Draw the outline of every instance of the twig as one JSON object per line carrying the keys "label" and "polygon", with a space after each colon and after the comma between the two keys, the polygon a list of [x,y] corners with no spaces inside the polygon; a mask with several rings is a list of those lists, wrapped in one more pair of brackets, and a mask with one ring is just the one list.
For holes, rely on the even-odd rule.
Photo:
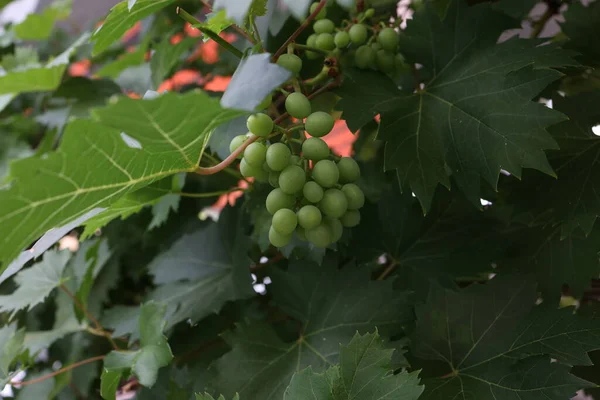
{"label": "twig", "polygon": [[208,36],[224,48],[239,58],[243,58],[243,53],[232,45],[222,38],[216,33],[209,29],[203,26],[201,22],[180,7],[177,7],[176,12],[181,18],[192,25],[197,29],[203,33]]}
{"label": "twig", "polygon": [[[244,30],[237,26],[237,25],[234,24],[230,27],[242,36],[252,44],[256,44],[256,43],[253,38],[250,37]],[[212,7],[208,2],[204,0],[200,0],[201,4],[203,4],[210,11],[212,11]]]}
{"label": "twig", "polygon": [[530,36],[532,38],[536,38],[540,35],[544,28],[546,24],[552,17],[555,13],[555,10],[548,4],[546,10],[542,16],[532,25],[533,29]]}
{"label": "twig", "polygon": [[[64,291],[73,301],[75,304],[86,316],[95,326],[97,330],[101,331],[105,331],[102,326],[96,318],[92,316],[86,308],[68,288],[64,284],[60,284],[60,289]],[[107,335],[105,336],[115,350],[118,350],[119,348],[112,338],[113,337]]]}
{"label": "twig", "polygon": [[382,280],[386,278],[398,265],[398,263],[392,263],[384,269],[384,270],[379,276],[377,279],[378,280]]}
{"label": "twig", "polygon": [[246,191],[246,189],[240,188],[235,188],[233,189],[224,191],[220,191],[201,193],[194,193],[178,192],[174,192],[174,194],[177,194],[183,197],[198,198],[215,197],[239,191]]}
{"label": "twig", "polygon": [[197,167],[194,172],[200,175],[211,175],[221,171],[227,167],[234,162],[237,157],[244,151],[247,146],[259,139],[258,136],[253,135],[248,139],[239,147],[233,152],[229,156],[219,163],[211,167]]}
{"label": "twig", "polygon": [[320,1],[315,9],[306,19],[296,30],[285,42],[277,51],[272,58],[275,62],[282,53],[286,50],[288,45],[298,37],[310,24],[316,17],[320,12],[325,5],[328,0],[320,0]]}
{"label": "twig", "polygon": [[87,359],[70,365],[65,367],[46,375],[31,380],[19,382],[12,382],[11,380],[11,385],[18,386],[24,386],[34,384],[51,378],[55,376],[63,373],[83,365],[102,360],[107,356],[102,356],[98,356]]}

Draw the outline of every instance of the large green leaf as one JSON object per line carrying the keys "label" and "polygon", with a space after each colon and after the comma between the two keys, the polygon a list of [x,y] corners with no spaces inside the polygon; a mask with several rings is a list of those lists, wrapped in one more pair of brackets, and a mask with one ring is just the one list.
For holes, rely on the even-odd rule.
{"label": "large green leaf", "polygon": [[14,32],[19,39],[26,40],[43,40],[49,37],[56,22],[68,18],[71,11],[71,0],[57,0],[47,7],[40,13],[30,13],[24,21],[14,26]]}
{"label": "large green leaf", "polygon": [[16,324],[11,324],[0,328],[0,384],[4,386],[9,381],[16,371],[12,370],[11,366],[14,360],[22,351],[22,347],[25,333],[24,329],[18,330]]}
{"label": "large green leaf", "polygon": [[269,287],[275,303],[286,313],[298,321],[292,327],[299,335],[293,339],[283,340],[272,327],[264,323],[238,324],[235,330],[222,335],[233,349],[214,363],[217,372],[216,391],[230,397],[237,392],[244,398],[271,400],[280,399],[293,374],[309,366],[316,372],[320,372],[339,361],[339,344],[349,342],[356,332],[366,332],[378,328],[386,338],[412,319],[412,314],[405,294],[392,291],[392,281],[371,281],[367,269],[350,266],[338,271],[336,261],[328,260],[321,265],[305,262],[293,262],[286,273],[274,269],[271,274],[273,282]]}
{"label": "large green leaf", "polygon": [[565,22],[561,24],[562,31],[568,36],[569,40],[565,46],[575,50],[580,53],[582,62],[588,65],[595,66],[600,65],[600,50],[596,44],[600,38],[600,31],[597,29],[600,22],[600,3],[596,2],[592,2],[586,6],[579,2],[575,2],[569,6],[567,11],[564,14]]}
{"label": "large green leaf", "polygon": [[166,338],[162,333],[166,322],[164,318],[166,311],[166,307],[154,302],[148,302],[141,306],[139,322],[140,336],[140,349],[135,351],[113,351],[107,355],[104,361],[102,385],[107,393],[103,395],[104,399],[114,394],[116,387],[115,382],[121,374],[129,370],[139,379],[140,384],[151,387],[156,381],[159,369],[168,365],[173,357]]}
{"label": "large green leaf", "polygon": [[13,185],[7,190],[0,192],[0,223],[9,233],[0,240],[0,260],[4,264],[12,259],[26,246],[49,229],[62,226],[94,210],[108,208],[124,196],[170,175],[195,170],[212,130],[221,123],[240,115],[238,111],[222,109],[216,100],[201,92],[192,92],[182,95],[168,93],[153,100],[135,100],[123,98],[108,107],[96,110],[95,115],[99,122],[76,120],[67,125],[60,148],[43,159],[27,159],[12,165]]}
{"label": "large green leaf", "polygon": [[197,39],[192,37],[186,37],[176,44],[171,44],[171,37],[167,36],[157,45],[151,59],[150,64],[152,75],[152,81],[156,87],[159,87],[160,85],[169,74],[171,71],[180,61],[181,56],[192,48],[197,43]]}
{"label": "large green leaf", "polygon": [[340,364],[330,367],[325,373],[319,374],[314,373],[310,367],[302,371],[295,373],[284,395],[284,400],[351,400],[390,400],[394,399],[415,400],[420,396],[424,388],[419,383],[418,373],[411,373],[403,372],[394,375],[391,365],[393,349],[386,349],[377,332],[372,334],[361,335],[357,333],[349,344],[340,348]]}
{"label": "large green leaf", "polygon": [[[519,276],[495,277],[486,285],[474,285],[458,293],[441,290],[432,290],[426,304],[417,307],[417,324],[413,339],[413,354],[419,358],[444,362],[449,373],[440,378],[425,380],[425,399],[446,399],[460,396],[471,399],[485,398],[508,399],[563,399],[572,397],[579,388],[588,387],[589,383],[569,374],[569,365],[591,365],[587,352],[600,348],[600,320],[574,315],[571,308],[557,309],[550,304],[535,306],[536,296],[535,285],[525,277]],[[551,362],[550,357],[558,361]]]}
{"label": "large green leaf", "polygon": [[110,11],[103,24],[94,34],[91,39],[95,41],[93,51],[93,55],[97,55],[105,50],[116,41],[129,29],[135,25],[135,23],[143,19],[174,2],[174,0],[137,0],[131,9],[128,9],[127,1],[123,1],[114,6]]}
{"label": "large green leaf", "polygon": [[[413,94],[402,96],[400,92],[395,96],[377,86],[368,92],[367,102],[360,90],[349,87],[341,92],[347,96],[346,102],[360,102],[366,110],[376,110],[382,114],[378,138],[386,141],[385,154],[385,169],[398,169],[399,180],[402,187],[415,193],[425,210],[429,210],[436,187],[440,184],[449,187],[451,175],[473,204],[479,204],[481,177],[495,188],[501,167],[519,177],[523,167],[535,168],[552,175],[543,150],[557,148],[556,143],[544,128],[565,119],[562,115],[530,100],[551,82],[562,76],[550,67],[576,64],[569,52],[560,50],[554,45],[542,46],[542,41],[517,39],[497,44],[500,33],[514,25],[514,20],[491,9],[489,3],[469,7],[463,0],[453,0],[446,18],[442,23],[432,6],[425,6],[415,14],[404,33],[401,50],[409,62],[424,65],[418,72],[425,84]],[[370,84],[367,79],[359,88]],[[361,79],[359,75],[350,85]]]}

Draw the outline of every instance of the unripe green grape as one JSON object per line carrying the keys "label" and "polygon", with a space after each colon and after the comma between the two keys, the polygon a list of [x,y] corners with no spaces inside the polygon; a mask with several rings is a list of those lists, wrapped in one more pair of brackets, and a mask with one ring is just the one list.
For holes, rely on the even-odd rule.
{"label": "unripe green grape", "polygon": [[380,44],[376,42],[374,42],[370,44],[371,48],[376,52],[380,50],[382,49],[380,48],[382,48]]}
{"label": "unripe green grape", "polygon": [[286,235],[291,235],[294,231],[298,223],[298,219],[296,215],[291,209],[284,208],[277,211],[273,216],[272,223],[272,227],[279,233]]}
{"label": "unripe green grape", "polygon": [[272,102],[272,95],[270,92],[265,98],[259,105],[256,109],[258,110],[262,110],[268,108]]}
{"label": "unripe green grape", "polygon": [[[318,35],[316,34],[311,34],[307,39],[306,45],[309,47],[316,48],[316,43]],[[319,53],[311,51],[306,51],[305,54],[308,59],[315,59],[319,57]]]}
{"label": "unripe green grape", "polygon": [[288,166],[290,161],[291,153],[290,149],[285,144],[281,143],[277,143],[270,145],[266,151],[266,160],[267,164],[271,170],[276,171],[281,171]]}
{"label": "unripe green grape", "polygon": [[355,63],[358,68],[362,69],[366,69],[371,67],[375,61],[376,55],[375,51],[373,50],[371,46],[367,45],[362,45],[356,50],[355,55]]}
{"label": "unripe green grape", "polygon": [[302,152],[304,157],[310,160],[319,161],[325,159],[329,156],[330,152],[329,147],[325,141],[320,138],[316,137],[311,137],[304,141],[302,145]]}
{"label": "unripe green grape", "polygon": [[[326,7],[323,7],[316,16],[315,19],[315,20],[319,20],[325,18],[327,13]],[[317,2],[313,3],[312,3],[310,7],[310,14],[312,14],[317,8],[319,3]]]}
{"label": "unripe green grape", "polygon": [[393,71],[395,67],[394,55],[383,49],[376,52],[376,63],[377,67],[380,71],[385,73],[389,73]]}
{"label": "unripe green grape", "polygon": [[296,193],[302,189],[305,183],[306,179],[306,175],[304,169],[298,166],[294,165],[289,165],[282,171],[280,175],[279,180],[280,189],[284,192],[292,195]]}
{"label": "unripe green grape", "polygon": [[271,133],[273,129],[273,122],[271,118],[267,115],[263,113],[258,113],[248,117],[247,122],[247,127],[249,131],[255,135],[260,137],[264,137]]}
{"label": "unripe green grape", "polygon": [[384,50],[391,52],[395,51],[397,47],[399,42],[399,38],[397,32],[392,28],[387,27],[381,30],[378,35],[377,40],[381,45]]}
{"label": "unripe green grape", "polygon": [[348,201],[346,195],[341,190],[335,189],[329,189],[325,191],[323,198],[319,204],[320,210],[327,216],[334,218],[339,218],[344,215],[348,208]]}
{"label": "unripe green grape", "polygon": [[332,233],[330,229],[326,224],[323,223],[315,228],[305,231],[306,237],[315,247],[321,248],[325,248],[331,243]]}
{"label": "unripe green grape", "polygon": [[283,54],[278,58],[277,63],[278,65],[292,72],[292,74],[297,75],[301,71],[302,65],[302,60],[297,55],[293,54]]}
{"label": "unripe green grape", "polygon": [[332,34],[328,33],[322,33],[317,36],[316,43],[315,41],[316,48],[327,51],[331,51],[335,48],[335,44],[334,39]]}
{"label": "unripe green grape", "polygon": [[370,8],[366,10],[364,15],[366,19],[367,18],[372,18],[375,12],[376,11],[372,8]]}
{"label": "unripe green grape", "polygon": [[317,183],[313,181],[308,181],[310,182],[306,182],[303,188],[303,195],[305,199],[312,203],[318,203],[323,197],[324,192],[321,186]]}
{"label": "unripe green grape", "polygon": [[316,137],[321,137],[326,135],[331,132],[334,126],[335,121],[331,115],[322,111],[318,111],[311,114],[306,118],[305,125],[305,129],[311,136]]}
{"label": "unripe green grape", "polygon": [[360,188],[356,185],[351,183],[349,184],[345,184],[341,189],[348,201],[348,210],[357,210],[364,206],[365,199],[364,194]]}
{"label": "unripe green grape", "polygon": [[343,157],[338,161],[337,165],[339,172],[339,183],[349,183],[357,181],[360,177],[360,168],[358,164],[355,160],[350,157]]}
{"label": "unripe green grape", "polygon": [[327,19],[322,19],[320,20],[319,20],[314,23],[313,28],[314,32],[318,34],[325,33],[331,33],[334,31],[335,27],[334,23],[331,20]]}
{"label": "unripe green grape", "polygon": [[[239,135],[234,137],[230,143],[229,148],[230,153],[232,153],[236,150],[247,140],[247,136],[245,135]],[[242,159],[243,155],[243,152],[238,155],[237,159]]]}
{"label": "unripe green grape", "polygon": [[296,229],[296,233],[299,239],[303,241],[307,241],[305,230],[302,226],[298,225]]}
{"label": "unripe green grape", "polygon": [[271,226],[269,230],[269,235],[268,233],[269,240],[272,245],[276,247],[283,247],[287,245],[291,241],[292,235],[285,235],[278,232]]}
{"label": "unripe green grape", "polygon": [[327,160],[321,160],[316,163],[313,168],[312,172],[312,176],[313,180],[321,186],[325,188],[329,188],[333,186],[338,183],[339,177],[339,171],[336,165],[333,161]]}
{"label": "unripe green grape", "polygon": [[244,157],[241,161],[240,166],[240,172],[245,178],[261,176],[263,173],[262,167],[259,167],[249,164],[245,158]]}
{"label": "unripe green grape", "polygon": [[340,221],[344,227],[352,228],[360,224],[360,212],[356,210],[348,210],[340,219]]}
{"label": "unripe green grape", "polygon": [[279,186],[279,177],[280,173],[274,171],[269,173],[268,180],[269,184],[274,188],[278,188]]}
{"label": "unripe green grape", "polygon": [[[266,161],[265,161],[262,166],[264,171],[268,173],[273,172],[274,172],[268,165]],[[268,148],[271,146],[267,146],[267,150],[268,152]]]}
{"label": "unripe green grape", "polygon": [[296,92],[288,95],[285,101],[285,107],[287,112],[293,117],[299,119],[303,119],[307,117],[311,114],[311,106],[310,102],[306,96],[301,93]]}
{"label": "unripe green grape", "polygon": [[341,49],[345,48],[349,45],[350,41],[350,37],[348,33],[345,31],[340,31],[335,34],[334,38],[334,42],[337,48]]}
{"label": "unripe green grape", "polygon": [[366,41],[368,32],[366,26],[362,24],[355,24],[349,29],[348,34],[349,32],[350,41],[355,45],[360,45],[364,43]]}
{"label": "unripe green grape", "polygon": [[299,156],[295,155],[290,156],[289,165],[294,165],[301,166],[302,164],[302,160]]}
{"label": "unripe green grape", "polygon": [[293,195],[287,194],[283,192],[280,188],[275,188],[277,189],[272,190],[267,197],[265,202],[267,210],[271,215],[275,214],[278,210],[292,207],[295,203],[295,199]]}
{"label": "unripe green grape", "polygon": [[298,224],[307,230],[312,229],[318,226],[321,222],[322,218],[321,211],[316,207],[312,205],[305,205],[297,212]]}
{"label": "unripe green grape", "polygon": [[244,151],[244,160],[249,164],[253,166],[258,168],[262,168],[264,161],[265,163],[267,149],[265,145],[259,142],[255,142],[248,145]]}
{"label": "unripe green grape", "polygon": [[331,242],[334,243],[340,240],[343,234],[343,226],[339,219],[335,218],[327,217],[324,220],[324,222],[329,228],[332,234],[331,238]]}

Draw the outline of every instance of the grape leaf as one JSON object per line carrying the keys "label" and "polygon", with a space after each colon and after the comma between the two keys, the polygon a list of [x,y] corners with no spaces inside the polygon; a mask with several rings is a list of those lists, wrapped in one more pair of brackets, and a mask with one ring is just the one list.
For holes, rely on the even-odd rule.
{"label": "grape leaf", "polygon": [[284,400],[297,400],[312,399],[316,400],[373,399],[392,399],[417,400],[425,388],[419,385],[418,373],[410,373],[404,372],[394,375],[391,364],[393,349],[386,349],[380,336],[376,333],[361,335],[357,333],[347,346],[342,345],[340,351],[340,364],[330,367],[325,373],[319,374],[314,373],[310,367],[294,374],[290,384],[284,393]]}
{"label": "grape leaf", "polygon": [[169,74],[173,68],[180,60],[181,56],[193,47],[198,41],[192,37],[187,37],[174,45],[171,42],[171,37],[165,37],[157,46],[150,61],[150,65],[152,73],[152,81],[157,88]]}
{"label": "grape leaf", "polygon": [[124,306],[118,305],[105,311],[100,322],[106,328],[113,330],[112,335],[114,337],[120,337],[131,334],[129,341],[131,343],[139,338],[138,320],[139,314],[139,307],[131,306]]}
{"label": "grape leaf", "polygon": [[33,13],[28,15],[24,21],[14,26],[14,32],[19,39],[26,40],[40,40],[47,39],[50,35],[55,24],[58,21],[67,19],[71,11],[72,0],[56,0],[47,7],[40,13]]}
{"label": "grape leaf", "polygon": [[[234,21],[228,18],[225,9],[221,9],[220,11],[208,13],[206,16],[206,20],[204,23],[192,25],[195,28],[205,28],[217,34],[219,34],[224,30],[234,24]],[[210,37],[204,34],[203,35],[203,41],[206,42],[210,40]],[[253,8],[251,8],[250,13],[255,13]],[[256,4],[256,0],[253,3],[252,7]]]}
{"label": "grape leaf", "polygon": [[104,360],[103,385],[107,386],[107,392],[113,393],[114,384],[116,373],[123,373],[128,370],[138,377],[140,384],[150,387],[155,383],[159,369],[168,365],[173,357],[166,338],[162,333],[166,322],[164,318],[167,307],[154,302],[148,302],[141,306],[139,319],[140,339],[140,349],[136,351],[111,351]]}
{"label": "grape leaf", "polygon": [[[125,53],[119,58],[102,66],[95,74],[100,77],[109,77],[115,79],[125,70],[130,67],[137,66],[145,62],[147,50],[145,47],[139,47],[136,51]],[[157,86],[161,83],[159,82],[156,86]]]}
{"label": "grape leaf", "polygon": [[244,21],[252,4],[253,0],[215,0],[213,7],[214,10],[219,10],[224,9],[226,13],[227,18],[233,20],[237,24],[241,26],[245,26]]}
{"label": "grape leaf", "polygon": [[0,95],[5,94],[15,94],[23,92],[50,91],[56,89],[59,85],[69,62],[69,58],[76,48],[87,42],[90,35],[86,33],[81,36],[66,50],[58,56],[50,61],[44,66],[40,66],[34,64],[5,73],[0,68]]}
{"label": "grape leaf", "polygon": [[[195,394],[195,399],[198,400],[215,400],[213,396],[207,393],[203,393],[205,394]],[[238,394],[235,394],[232,398],[232,400],[238,400],[240,399]],[[216,400],[226,400],[225,397],[224,398],[221,394]]]}
{"label": "grape leaf", "polygon": [[95,42],[93,49],[92,55],[97,55],[105,50],[121,37],[126,31],[135,25],[135,23],[158,11],[174,2],[174,0],[137,0],[130,10],[126,1],[123,1],[114,6],[110,11],[101,27],[93,34],[92,38]]}
{"label": "grape leaf", "polygon": [[493,3],[492,7],[496,10],[500,11],[511,17],[516,19],[520,21],[526,18],[535,5],[538,4],[538,0],[505,0]]}
{"label": "grape leaf", "polygon": [[[402,43],[401,50],[409,62],[422,64],[419,74],[425,77],[430,76],[423,88],[411,95],[391,100],[388,95],[373,99],[363,106],[370,110],[382,108],[378,138],[386,141],[385,154],[385,169],[397,169],[401,186],[414,192],[426,211],[430,208],[434,192],[439,183],[449,188],[451,174],[472,203],[479,204],[481,177],[495,188],[501,167],[519,178],[522,167],[535,168],[552,175],[544,153],[545,149],[556,148],[556,143],[544,128],[565,119],[563,115],[530,100],[549,84],[561,76],[553,67],[576,64],[568,51],[561,50],[554,45],[541,47],[541,40],[511,40],[496,45],[498,34],[514,25],[514,20],[491,10],[488,3],[468,7],[464,1],[453,0],[446,18],[442,23],[431,6],[423,7],[408,24]],[[363,96],[357,92],[354,99],[364,104]]]}
{"label": "grape leaf", "polygon": [[0,328],[0,383],[3,387],[10,380],[16,371],[11,370],[10,366],[15,358],[22,352],[23,343],[25,331],[24,329],[17,329],[17,324],[9,324],[11,325],[6,325]]}
{"label": "grape leaf", "polygon": [[213,313],[217,313],[227,301],[250,297],[254,295],[249,272],[250,260],[247,255],[249,244],[248,238],[242,232],[237,209],[227,208],[221,213],[218,223],[211,223],[194,233],[185,235],[168,250],[152,261],[148,267],[150,272],[154,277],[154,283],[160,285],[150,294],[149,298],[166,304],[169,309],[168,318],[170,326],[185,319],[189,319],[195,322]]}
{"label": "grape leaf", "polygon": [[[535,306],[536,296],[535,286],[526,276],[497,276],[485,285],[473,285],[457,293],[441,290],[432,290],[426,303],[416,308],[417,323],[413,338],[413,353],[418,358],[445,362],[450,371],[445,377],[425,380],[425,399],[447,399],[462,395],[471,398],[521,399],[562,399],[573,396],[577,389],[589,386],[588,382],[570,375],[566,365],[592,364],[586,353],[600,347],[600,320],[574,315],[572,308],[558,309],[549,304]],[[559,361],[551,364],[550,357]]]}
{"label": "grape leaf", "polygon": [[265,53],[252,55],[242,60],[238,66],[221,100],[222,107],[251,111],[255,110],[265,98],[271,92],[289,79],[291,75],[290,71],[276,64],[270,63],[270,54]]}
{"label": "grape leaf", "polygon": [[[85,120],[75,120],[67,126],[59,149],[44,159],[31,159],[13,164],[11,171],[15,183],[7,190],[0,192],[0,224],[11,233],[0,239],[0,261],[8,261],[30,242],[48,229],[66,224],[94,209],[113,205],[123,196],[170,175],[195,170],[211,132],[219,124],[240,115],[240,111],[226,110],[218,106],[218,101],[210,98],[203,92],[192,92],[182,95],[168,93],[153,100],[137,100],[122,98],[114,104],[95,111],[95,115],[102,124]],[[123,130],[143,148],[133,148],[126,145],[121,135]]]}
{"label": "grape leaf", "polygon": [[61,252],[55,251],[46,252],[42,261],[37,263],[30,268],[24,270],[15,276],[15,281],[18,286],[16,290],[9,295],[0,296],[0,311],[11,313],[22,309],[31,308],[37,304],[42,303],[51,292],[61,284],[62,274],[71,256],[70,252],[65,250]]}
{"label": "grape leaf", "polygon": [[273,300],[284,312],[297,320],[299,337],[287,342],[277,335],[274,329],[265,323],[240,323],[234,331],[222,335],[232,350],[214,363],[217,375],[215,382],[217,392],[230,396],[238,392],[243,399],[246,395],[267,400],[281,398],[285,389],[285,384],[290,381],[292,375],[310,365],[317,373],[338,362],[339,354],[339,343],[348,342],[357,331],[364,332],[378,328],[386,338],[397,330],[402,324],[410,321],[412,317],[406,294],[394,292],[390,281],[371,281],[368,270],[351,266],[337,271],[337,260],[330,259],[319,265],[307,262],[292,262],[287,272],[276,270],[270,272],[273,283],[269,287]]}
{"label": "grape leaf", "polygon": [[592,2],[585,6],[578,2],[569,6],[567,10],[564,14],[565,22],[561,23],[561,28],[564,34],[568,36],[569,40],[564,46],[581,53],[580,60],[587,65],[596,66],[600,65],[600,49],[595,45],[600,39],[600,33],[597,28],[600,20],[600,4],[597,2]]}
{"label": "grape leaf", "polygon": [[[53,388],[55,384],[55,378],[51,378],[42,381],[34,385],[28,385],[21,388],[16,396],[16,400],[20,400],[41,399],[47,398],[49,393],[51,393]],[[53,372],[48,370],[44,370],[38,373],[35,373],[27,377],[30,379],[35,379],[40,378],[47,375]]]}

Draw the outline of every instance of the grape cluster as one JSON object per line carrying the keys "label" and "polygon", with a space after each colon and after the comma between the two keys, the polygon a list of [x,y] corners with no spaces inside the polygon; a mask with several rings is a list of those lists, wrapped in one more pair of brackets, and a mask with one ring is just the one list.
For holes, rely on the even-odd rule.
{"label": "grape cluster", "polygon": [[[299,139],[302,143],[300,155],[293,154],[289,143],[279,142],[265,144],[263,138],[270,135],[274,128],[273,121],[268,115],[261,113],[251,115],[246,122],[249,133],[262,138],[248,145],[241,156],[240,171],[244,177],[252,177],[259,181],[267,182],[274,188],[266,198],[266,209],[273,216],[268,238],[275,247],[282,247],[288,244],[295,233],[299,239],[308,241],[317,247],[324,248],[340,240],[344,227],[354,227],[360,223],[360,209],[364,204],[365,198],[363,192],[355,183],[360,178],[360,169],[356,161],[349,157],[337,158],[332,155],[329,147],[322,137],[330,133],[334,126],[334,121],[330,114],[320,111],[312,112],[310,100],[300,92],[288,94],[285,101],[285,107],[290,116],[304,120],[303,128],[311,137],[305,140]],[[230,151],[233,152],[247,140],[247,134],[234,137],[230,144]],[[285,57],[283,64],[289,61],[292,66],[296,60],[292,57]]]}
{"label": "grape cluster", "polygon": [[[344,52],[349,52],[353,57],[354,65],[361,69],[370,69],[377,70],[390,75],[396,73],[406,71],[407,66],[403,56],[398,52],[399,36],[394,28],[379,24],[372,26],[364,22],[370,20],[374,14],[374,9],[369,9],[359,14],[349,23],[341,27],[336,27],[332,21],[326,18],[326,8],[323,8],[316,17],[313,26],[314,33],[309,36],[306,42],[306,46],[318,49],[327,52],[331,52],[335,55],[340,55]],[[306,51],[307,58],[317,58],[318,54],[313,51]],[[311,8],[311,13],[316,10],[317,3],[312,3]]]}

